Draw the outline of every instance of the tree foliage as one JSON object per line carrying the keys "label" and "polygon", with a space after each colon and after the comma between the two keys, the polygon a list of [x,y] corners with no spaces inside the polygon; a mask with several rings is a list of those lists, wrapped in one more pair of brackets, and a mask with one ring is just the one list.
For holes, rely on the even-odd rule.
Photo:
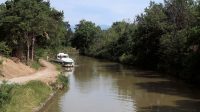
{"label": "tree foliage", "polygon": [[89,51],[90,45],[94,44],[94,40],[98,39],[98,35],[100,31],[100,27],[95,26],[95,24],[89,21],[83,20],[77,25],[76,26],[76,31],[74,35],[74,38],[72,40],[72,46],[74,46],[78,49],[79,49],[82,54],[88,53],[87,52],[88,49]]}
{"label": "tree foliage", "polygon": [[50,7],[50,3],[42,0],[9,0],[2,4],[0,6],[0,41],[4,41],[11,49],[12,47],[12,55],[21,58],[26,57],[27,61],[29,61],[29,58],[34,59],[34,57],[35,49],[40,48],[48,48],[52,47],[53,48],[57,47],[61,45],[66,45],[67,32],[68,32],[65,25],[66,25],[63,21],[63,12]]}
{"label": "tree foliage", "polygon": [[[80,27],[76,28],[75,37],[81,42],[74,43],[81,47],[76,47],[79,49],[85,48],[84,49],[86,55],[91,55],[97,57],[109,59],[150,69],[158,70],[174,74],[177,77],[190,81],[198,83],[200,79],[200,69],[198,68],[200,65],[200,0],[164,0],[164,3],[160,3],[150,2],[150,6],[146,8],[144,13],[138,15],[133,23],[123,21],[119,22],[115,22],[108,30],[101,31],[98,38],[93,38],[96,36],[90,35],[89,31],[94,31],[94,26],[82,27],[81,30],[86,33],[80,33]],[[88,42],[79,40],[86,39]],[[86,43],[90,43],[86,45]]]}

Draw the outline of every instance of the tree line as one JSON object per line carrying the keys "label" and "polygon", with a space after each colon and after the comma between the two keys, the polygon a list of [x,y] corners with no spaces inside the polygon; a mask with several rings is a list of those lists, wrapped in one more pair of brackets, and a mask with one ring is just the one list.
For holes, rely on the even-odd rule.
{"label": "tree line", "polygon": [[26,61],[26,62],[33,61],[38,53],[40,54],[44,51],[40,49],[50,49],[55,50],[61,46],[65,46],[69,45],[69,38],[71,35],[71,31],[69,23],[63,21],[64,15],[64,13],[55,9],[50,6],[50,2],[41,0],[9,0],[0,5],[0,54],[11,56],[14,56]]}
{"label": "tree line", "polygon": [[94,23],[90,21],[83,20],[76,26],[74,36],[71,40],[73,46],[79,49],[80,53],[86,55],[118,61],[122,63],[129,64],[140,67],[150,69],[157,70],[168,73],[172,74],[177,77],[193,83],[199,83],[200,77],[200,68],[199,70],[200,62],[200,0],[164,0],[164,3],[160,3],[150,2],[150,4],[143,13],[137,16],[134,22],[121,21],[113,23],[113,25],[107,30],[101,30],[101,28]]}

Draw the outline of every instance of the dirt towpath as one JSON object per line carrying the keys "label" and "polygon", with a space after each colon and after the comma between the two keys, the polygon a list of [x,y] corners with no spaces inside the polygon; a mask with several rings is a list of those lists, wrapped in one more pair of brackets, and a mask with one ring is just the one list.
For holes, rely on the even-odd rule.
{"label": "dirt towpath", "polygon": [[52,64],[51,63],[41,59],[39,61],[42,66],[44,66],[41,70],[37,71],[37,72],[30,75],[19,77],[6,80],[10,83],[16,83],[23,84],[32,80],[39,80],[46,83],[50,82],[54,82],[56,81],[56,77],[59,73],[56,69],[56,67]]}

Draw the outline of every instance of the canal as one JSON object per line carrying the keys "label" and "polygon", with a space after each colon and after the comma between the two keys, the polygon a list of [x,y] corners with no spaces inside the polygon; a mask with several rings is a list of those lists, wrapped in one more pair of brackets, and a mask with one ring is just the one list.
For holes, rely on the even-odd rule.
{"label": "canal", "polygon": [[73,58],[78,66],[72,71],[68,70],[65,74],[69,74],[69,89],[62,93],[60,93],[54,97],[53,101],[45,108],[44,112],[200,112],[200,93],[198,90],[191,87],[181,82],[172,79],[164,78],[158,73],[150,71],[145,71],[122,65],[117,63],[106,61],[96,59],[82,56],[74,55]]}

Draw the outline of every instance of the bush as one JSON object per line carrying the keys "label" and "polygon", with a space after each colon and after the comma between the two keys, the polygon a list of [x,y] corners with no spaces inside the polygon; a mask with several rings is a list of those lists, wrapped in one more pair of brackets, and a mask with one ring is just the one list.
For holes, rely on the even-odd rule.
{"label": "bush", "polygon": [[68,78],[68,77],[62,74],[59,74],[57,77],[57,81],[55,81],[59,84],[58,85],[60,84],[65,86],[63,87],[67,87],[68,85],[68,81],[69,83]]}
{"label": "bush", "polygon": [[129,64],[131,64],[133,59],[133,56],[129,54],[130,55],[124,54],[123,55],[119,57],[119,61],[122,63]]}
{"label": "bush", "polygon": [[2,65],[4,60],[0,59],[0,65]]}
{"label": "bush", "polygon": [[31,65],[31,67],[37,70],[41,67],[40,63],[37,61],[33,61]]}
{"label": "bush", "polygon": [[3,106],[9,102],[11,98],[11,92],[14,87],[16,87],[16,85],[10,85],[5,82],[2,82],[4,83],[0,85],[0,110],[3,110]]}
{"label": "bush", "polygon": [[31,81],[24,85],[11,85],[5,84],[2,86],[1,87],[1,100],[2,98],[0,110],[4,112],[28,112],[33,111],[33,109],[37,107],[47,99],[52,91],[51,88],[44,83],[40,81]]}
{"label": "bush", "polygon": [[7,46],[5,42],[0,42],[0,54],[2,54],[6,56],[9,56],[12,50]]}
{"label": "bush", "polygon": [[36,48],[35,54],[36,60],[37,60],[41,58],[47,58],[45,57],[49,56],[50,51],[51,50],[47,49],[38,48],[37,50]]}

